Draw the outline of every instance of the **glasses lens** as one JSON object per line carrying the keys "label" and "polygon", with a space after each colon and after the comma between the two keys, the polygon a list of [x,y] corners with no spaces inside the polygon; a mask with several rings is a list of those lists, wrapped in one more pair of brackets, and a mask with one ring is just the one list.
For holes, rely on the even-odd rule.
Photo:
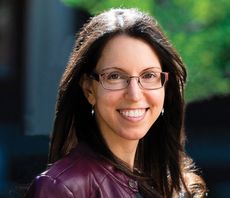
{"label": "glasses lens", "polygon": [[112,72],[100,74],[100,81],[102,85],[105,89],[112,90],[118,90],[125,89],[129,84],[131,78],[138,78],[138,83],[142,89],[146,89],[151,90],[158,89],[162,87],[166,81],[166,73],[160,72],[156,72],[148,71],[142,74],[138,77],[134,76],[129,76],[119,71],[112,71]]}
{"label": "glasses lens", "polygon": [[158,72],[154,72],[150,71],[152,72],[147,72],[143,73],[140,77],[140,82],[141,86],[145,89],[157,89],[161,88],[164,84],[164,78],[165,80],[164,76],[163,78],[161,77],[165,75],[163,74],[165,73]]}
{"label": "glasses lens", "polygon": [[129,76],[126,75],[118,71],[113,71],[113,72],[101,74],[101,80],[102,84],[105,89],[116,90],[122,89],[126,88],[128,84]]}

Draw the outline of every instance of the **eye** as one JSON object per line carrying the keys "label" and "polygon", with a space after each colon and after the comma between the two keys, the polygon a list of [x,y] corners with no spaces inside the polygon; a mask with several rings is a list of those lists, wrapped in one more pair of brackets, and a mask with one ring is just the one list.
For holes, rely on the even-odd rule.
{"label": "eye", "polygon": [[125,77],[125,75],[119,72],[115,71],[113,72],[107,73],[106,78],[106,79],[111,81],[116,80],[124,79]]}
{"label": "eye", "polygon": [[107,79],[111,80],[118,79],[120,78],[120,74],[117,72],[112,72],[107,75]]}
{"label": "eye", "polygon": [[142,74],[141,77],[142,79],[146,79],[146,80],[150,79],[154,79],[158,77],[158,74],[154,72],[146,72]]}

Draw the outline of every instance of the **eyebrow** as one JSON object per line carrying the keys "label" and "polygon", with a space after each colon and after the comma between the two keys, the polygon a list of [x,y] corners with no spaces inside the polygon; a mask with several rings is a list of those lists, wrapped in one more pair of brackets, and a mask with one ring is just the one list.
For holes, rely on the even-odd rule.
{"label": "eyebrow", "polygon": [[[101,70],[100,73],[102,72],[106,72],[108,70],[119,70],[125,73],[129,73],[123,69],[119,67],[113,66],[115,67],[107,67]],[[144,69],[139,73],[141,73],[148,70],[152,69],[156,69],[160,71],[162,71],[162,68],[160,67],[155,67],[151,66],[153,67],[148,67]]]}

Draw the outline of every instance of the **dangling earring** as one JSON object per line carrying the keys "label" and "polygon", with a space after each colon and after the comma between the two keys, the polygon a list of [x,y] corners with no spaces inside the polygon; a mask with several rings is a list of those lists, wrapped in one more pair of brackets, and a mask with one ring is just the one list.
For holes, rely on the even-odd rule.
{"label": "dangling earring", "polygon": [[92,105],[91,113],[92,115],[93,116],[95,112],[94,111],[94,105]]}
{"label": "dangling earring", "polygon": [[164,114],[164,108],[162,108],[161,113],[162,117]]}

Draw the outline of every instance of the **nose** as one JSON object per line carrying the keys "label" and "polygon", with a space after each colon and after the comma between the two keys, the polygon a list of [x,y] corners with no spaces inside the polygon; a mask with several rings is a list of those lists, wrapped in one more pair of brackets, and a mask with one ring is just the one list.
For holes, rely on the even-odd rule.
{"label": "nose", "polygon": [[130,81],[126,91],[126,99],[128,99],[135,102],[135,101],[139,101],[142,97],[142,90],[139,85],[138,80],[138,78],[130,78]]}

